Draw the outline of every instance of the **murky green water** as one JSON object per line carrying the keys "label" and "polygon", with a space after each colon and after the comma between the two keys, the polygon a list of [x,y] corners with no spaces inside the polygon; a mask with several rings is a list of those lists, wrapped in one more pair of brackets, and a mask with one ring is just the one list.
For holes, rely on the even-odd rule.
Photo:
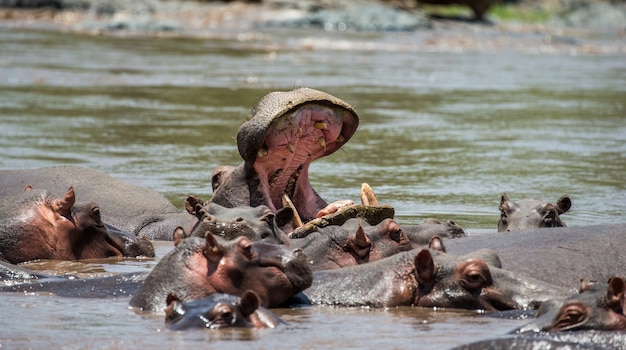
{"label": "murky green water", "polygon": [[[92,167],[129,182],[161,191],[179,207],[188,193],[210,198],[210,174],[218,164],[240,164],[234,136],[253,105],[267,92],[309,86],[329,92],[353,104],[361,116],[360,128],[345,148],[311,166],[311,183],[325,200],[357,199],[361,182],[369,182],[382,202],[394,205],[399,222],[418,222],[427,217],[456,221],[469,232],[495,231],[500,193],[507,192],[512,199],[531,197],[554,200],[566,193],[572,197],[573,209],[562,217],[570,226],[622,222],[626,220],[626,59],[622,56],[547,55],[505,50],[501,52],[434,51],[423,48],[424,33],[344,34],[277,31],[231,40],[113,38],[52,33],[0,28],[0,169],[16,169],[68,164]],[[314,308],[278,311],[290,324],[282,330],[211,333],[204,332],[174,333],[164,331],[161,317],[139,317],[126,308],[126,300],[105,301],[65,299],[47,296],[2,295],[1,299],[0,346],[41,348],[53,343],[67,348],[190,347],[210,341],[222,347],[274,348],[292,344],[294,348],[397,348],[424,344],[427,349],[442,348],[507,332],[520,322],[496,320],[460,313],[406,308],[385,310]],[[80,267],[110,271],[148,269],[155,262],[131,262],[126,265],[102,263]]]}

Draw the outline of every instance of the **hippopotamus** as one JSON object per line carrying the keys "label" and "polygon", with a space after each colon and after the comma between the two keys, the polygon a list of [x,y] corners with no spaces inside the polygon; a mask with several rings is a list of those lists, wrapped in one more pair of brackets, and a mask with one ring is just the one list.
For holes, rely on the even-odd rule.
{"label": "hippopotamus", "polygon": [[312,274],[305,257],[299,249],[290,249],[284,245],[272,244],[261,242],[252,242],[246,237],[239,237],[231,241],[227,241],[208,232],[204,238],[188,237],[183,228],[177,228],[173,234],[175,247],[170,253],[163,257],[153,269],[130,301],[130,305],[146,312],[162,313],[167,304],[166,299],[168,294],[175,293],[180,300],[185,302],[203,298],[214,293],[223,293],[240,296],[247,290],[254,291],[258,295],[261,307],[278,307],[295,294],[309,287],[312,281]]}
{"label": "hippopotamus", "polygon": [[257,295],[251,291],[244,291],[241,297],[220,293],[212,294],[204,298],[192,301],[183,302],[173,293],[169,294],[166,300],[167,305],[165,309],[165,322],[168,329],[176,331],[192,329],[216,329],[236,327],[243,328],[274,328],[285,323],[279,317],[269,310],[259,305],[260,301]]}
{"label": "hippopotamus", "polygon": [[554,203],[545,202],[533,199],[525,199],[514,202],[509,199],[507,193],[501,194],[501,202],[499,208],[501,216],[498,222],[498,232],[511,231],[517,231],[537,228],[560,227],[566,227],[565,223],[561,220],[560,215],[568,211],[571,206],[571,201],[570,197],[566,195],[562,196]]}
{"label": "hippopotamus", "polygon": [[376,261],[403,251],[412,250],[412,246],[400,227],[393,219],[386,219],[376,225],[371,225],[359,218],[348,219],[343,225],[333,225],[322,227],[303,238],[291,238],[291,246],[301,248],[306,256],[310,259],[312,270],[326,270],[333,269]]}
{"label": "hippopotamus", "polygon": [[626,331],[626,283],[624,279],[614,275],[605,283],[593,283],[582,288],[581,293],[565,299],[548,300],[538,309],[534,320],[516,330],[519,333],[545,331],[549,332],[575,330],[601,330]]}
{"label": "hippopotamus", "polygon": [[122,231],[130,233],[138,237],[143,237],[154,240],[171,240],[172,233],[176,227],[180,226],[190,230],[197,221],[196,217],[180,210],[161,194],[152,190],[130,184],[93,169],[75,166],[57,166],[35,169],[5,170],[0,171],[0,199],[20,194],[28,185],[35,189],[45,189],[55,196],[62,196],[70,186],[80,195],[81,200],[98,203],[103,222]]}
{"label": "hippopotamus", "polygon": [[334,270],[313,271],[313,284],[292,301],[296,303],[347,306],[389,307],[402,306],[415,306],[469,309],[479,309],[491,311],[502,310],[536,308],[545,300],[567,295],[567,291],[536,279],[498,268],[499,261],[492,251],[481,250],[458,257],[426,248],[418,248],[366,264],[346,267]]}
{"label": "hippopotamus", "polygon": [[260,205],[256,207],[242,206],[231,208],[222,206],[215,203],[205,202],[194,196],[188,196],[185,201],[185,206],[188,212],[198,218],[198,222],[193,228],[190,235],[203,238],[207,230],[227,240],[231,240],[243,235],[253,241],[265,241],[269,243],[285,244],[289,243],[289,237],[280,227],[285,225],[292,220],[293,214],[291,207],[286,207],[274,212],[264,205]]}
{"label": "hippopotamus", "polygon": [[354,108],[344,101],[324,92],[309,88],[299,88],[294,90],[272,92],[263,97],[252,110],[250,119],[241,126],[237,133],[237,144],[243,163],[238,166],[221,166],[215,169],[212,178],[213,196],[211,201],[225,207],[252,206],[265,205],[274,211],[283,207],[285,196],[292,202],[296,209],[295,215],[303,222],[316,218],[318,212],[328,205],[315,191],[310,184],[308,172],[311,162],[335,152],[351,138],[357,129],[359,118]]}
{"label": "hippopotamus", "polygon": [[581,277],[599,281],[606,280],[611,276],[622,275],[626,268],[626,256],[620,248],[626,246],[626,223],[595,225],[576,227],[558,227],[550,229],[550,234],[546,234],[544,229],[535,229],[523,231],[473,235],[445,241],[448,253],[462,255],[478,249],[487,248],[494,250],[500,257],[504,269],[530,276],[542,281],[556,285],[574,292],[578,290]]}
{"label": "hippopotamus", "polygon": [[27,190],[15,196],[5,197],[0,205],[0,259],[15,264],[39,259],[78,260],[111,257],[133,257],[140,256],[155,257],[153,245],[146,239],[141,239],[106,225],[102,220],[100,207],[92,202],[77,202],[74,188],[70,187],[62,197],[56,198],[46,191],[27,188]]}
{"label": "hippopotamus", "polygon": [[443,222],[433,218],[425,218],[421,224],[402,224],[401,227],[404,233],[415,249],[420,246],[428,245],[430,241],[433,237],[445,238],[446,239],[457,238],[466,236],[464,229],[451,220]]}

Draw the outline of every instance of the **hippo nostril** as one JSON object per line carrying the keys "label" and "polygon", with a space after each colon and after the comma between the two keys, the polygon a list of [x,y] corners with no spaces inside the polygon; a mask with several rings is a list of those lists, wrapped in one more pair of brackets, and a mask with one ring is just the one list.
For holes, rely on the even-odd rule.
{"label": "hippo nostril", "polygon": [[244,220],[244,218],[240,217],[238,217],[234,220],[238,222],[243,222]]}
{"label": "hippo nostril", "polygon": [[293,250],[293,253],[296,254],[301,254],[303,253],[303,249],[301,248],[297,248]]}

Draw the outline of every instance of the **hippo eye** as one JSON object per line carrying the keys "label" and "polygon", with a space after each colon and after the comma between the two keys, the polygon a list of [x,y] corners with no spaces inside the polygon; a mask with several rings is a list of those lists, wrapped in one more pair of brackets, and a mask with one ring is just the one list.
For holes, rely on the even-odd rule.
{"label": "hippo eye", "polygon": [[97,222],[101,222],[101,215],[99,207],[93,207],[91,213],[92,218]]}
{"label": "hippo eye", "polygon": [[507,215],[503,210],[501,213],[501,217],[500,219],[503,224],[506,224],[507,222]]}
{"label": "hippo eye", "polygon": [[390,231],[389,235],[392,240],[400,244],[407,244],[408,242],[408,240],[401,229],[398,228],[398,229]]}
{"label": "hippo eye", "polygon": [[219,328],[232,325],[236,320],[236,316],[229,305],[222,303],[217,303],[213,309],[208,313],[202,316],[201,316],[205,321],[207,328],[213,328],[211,329]]}
{"label": "hippo eye", "polygon": [[482,275],[478,272],[474,272],[467,274],[465,277],[466,283],[466,287],[470,289],[474,289],[478,288],[482,285],[485,280]]}
{"label": "hippo eye", "polygon": [[234,316],[232,312],[226,312],[221,315],[221,319],[222,319],[224,324],[228,325],[232,324],[234,320]]}
{"label": "hippo eye", "polygon": [[212,190],[214,191],[219,187],[222,174],[220,171],[212,176]]}
{"label": "hippo eye", "polygon": [[579,326],[584,323],[587,319],[587,314],[585,309],[583,306],[576,304],[569,305],[565,305],[561,310],[558,317],[557,321],[553,325],[551,330],[566,330],[575,328]]}

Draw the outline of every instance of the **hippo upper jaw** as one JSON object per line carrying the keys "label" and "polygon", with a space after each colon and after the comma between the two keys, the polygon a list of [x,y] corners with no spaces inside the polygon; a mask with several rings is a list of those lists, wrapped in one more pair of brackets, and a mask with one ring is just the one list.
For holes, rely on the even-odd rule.
{"label": "hippo upper jaw", "polygon": [[[311,162],[334,152],[345,144],[353,135],[358,125],[358,116],[352,107],[343,101],[320,91],[306,88],[302,88],[287,92],[278,92],[270,93],[261,100],[253,112],[252,118],[241,126],[237,135],[239,151],[249,172],[256,174],[255,179],[258,183],[256,190],[260,192],[262,203],[251,203],[251,205],[265,204],[273,210],[283,207],[282,200],[284,193],[289,196],[303,219],[308,220],[315,218],[318,211],[327,205],[312,188],[309,181],[308,170]],[[255,199],[251,194],[251,202]]]}

